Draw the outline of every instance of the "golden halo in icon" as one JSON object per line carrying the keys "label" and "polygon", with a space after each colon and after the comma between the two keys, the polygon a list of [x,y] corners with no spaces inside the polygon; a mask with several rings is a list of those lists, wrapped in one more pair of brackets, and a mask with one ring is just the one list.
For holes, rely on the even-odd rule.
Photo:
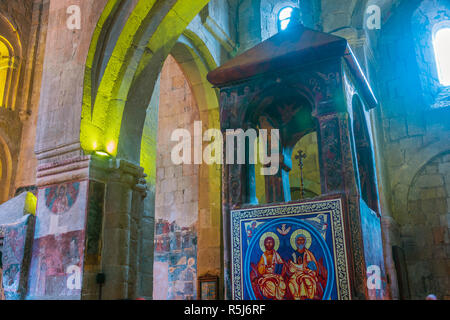
{"label": "golden halo in icon", "polygon": [[271,232],[267,232],[262,235],[259,242],[260,247],[263,253],[264,252],[266,251],[264,244],[265,241],[267,237],[272,237],[274,240],[274,250],[276,251],[278,250],[280,245],[280,241],[278,237],[275,233]]}
{"label": "golden halo in icon", "polygon": [[312,243],[312,238],[310,233],[304,229],[298,229],[292,233],[290,240],[291,245],[294,250],[297,250],[296,242],[296,238],[300,235],[302,235],[304,236],[306,241],[305,248],[308,249],[309,249]]}

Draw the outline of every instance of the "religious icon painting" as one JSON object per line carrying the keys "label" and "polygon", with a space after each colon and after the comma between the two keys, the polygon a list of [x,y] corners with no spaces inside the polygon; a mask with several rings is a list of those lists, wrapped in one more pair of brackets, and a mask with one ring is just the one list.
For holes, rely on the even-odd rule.
{"label": "religious icon painting", "polygon": [[349,281],[344,224],[341,199],[330,199],[294,204],[236,210],[231,212],[232,251],[232,281],[233,299],[238,300],[347,300],[351,299]]}
{"label": "religious icon painting", "polygon": [[219,277],[214,275],[204,275],[206,276],[199,277],[198,280],[198,299],[201,300],[218,300],[219,281]]}
{"label": "religious icon painting", "polygon": [[45,191],[45,195],[46,205],[49,210],[54,213],[58,214],[67,212],[72,206],[75,202],[78,196],[80,183],[78,182],[72,182],[70,183],[62,184],[49,187]]}

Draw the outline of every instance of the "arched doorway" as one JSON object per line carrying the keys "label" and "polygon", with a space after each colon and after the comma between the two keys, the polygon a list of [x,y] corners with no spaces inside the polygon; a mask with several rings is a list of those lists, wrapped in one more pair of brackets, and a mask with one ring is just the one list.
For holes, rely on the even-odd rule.
{"label": "arched doorway", "polygon": [[449,179],[450,151],[435,157],[417,172],[409,189],[408,196],[408,210],[407,215],[400,215],[396,218],[401,226],[400,232],[407,266],[411,299],[423,299],[429,294],[434,294],[440,299],[447,299],[450,295],[448,284],[449,276],[447,266],[449,255],[447,248],[449,239],[448,199],[449,195],[448,184],[450,183]]}
{"label": "arched doorway", "polygon": [[[160,80],[154,88],[159,91],[159,108],[157,122],[153,121],[158,131],[156,144],[155,193],[155,238],[153,279],[153,299],[197,299],[197,277],[206,274],[221,275],[221,203],[219,190],[221,189],[221,169],[219,165],[212,165],[194,162],[194,155],[197,151],[194,140],[206,130],[212,128],[219,128],[218,120],[219,112],[216,91],[205,84],[207,67],[188,45],[178,42],[165,62],[160,76]],[[172,148],[178,143],[171,140],[172,133],[179,129],[187,129],[191,138],[190,145],[192,151],[190,164],[175,164],[171,159]],[[141,158],[141,164],[144,168],[152,163],[143,163]],[[144,135],[151,127],[144,126]]]}
{"label": "arched doorway", "polygon": [[0,132],[0,204],[8,200],[10,196],[12,172],[12,157],[9,148]]}
{"label": "arched doorway", "polygon": [[17,31],[11,22],[0,14],[0,108],[6,108],[14,111],[17,97],[17,90],[21,68],[22,49],[22,45]]}
{"label": "arched doorway", "polygon": [[[194,126],[200,119],[198,105],[183,71],[173,56],[169,55],[162,68],[160,84],[160,108],[159,106],[156,170],[155,221],[155,250],[153,298],[159,300],[191,300],[196,298],[196,291],[198,239],[199,201],[199,165],[194,163],[177,165],[171,161],[171,151],[177,142],[171,141],[171,133],[180,128],[187,129],[194,138]],[[190,147],[194,150],[194,142],[192,138]]]}
{"label": "arched doorway", "polygon": [[[194,32],[185,29],[187,24],[208,1],[198,1],[185,6],[186,1],[176,1],[166,6],[151,8],[139,1],[134,7],[129,7],[116,24],[111,17],[117,16],[120,5],[110,2],[100,22],[108,31],[93,39],[86,69],[83,114],[81,122],[81,144],[86,153],[103,152],[116,159],[122,159],[141,166],[146,174],[147,196],[143,201],[142,215],[137,227],[138,236],[131,236],[139,245],[136,261],[139,261],[139,270],[133,270],[138,283],[128,294],[152,298],[153,292],[159,288],[152,288],[156,274],[160,275],[153,263],[153,241],[158,245],[154,235],[154,224],[158,238],[159,220],[166,220],[170,223],[191,215],[191,223],[185,223],[180,229],[187,228],[196,223],[198,260],[191,267],[195,267],[198,275],[209,273],[221,274],[221,234],[220,167],[199,165],[196,174],[189,176],[191,188],[186,186],[179,191],[177,183],[183,181],[183,172],[195,170],[184,166],[174,166],[170,164],[170,132],[185,124],[180,117],[175,123],[171,121],[168,104],[175,101],[168,96],[164,104],[162,90],[165,85],[163,62],[171,69],[177,69],[178,79],[174,86],[194,97],[197,111],[193,113],[183,112],[188,105],[178,104],[179,109],[175,114],[187,113],[190,125],[196,120],[202,121],[203,129],[219,128],[218,94],[206,81],[206,73],[215,68],[216,64],[207,47]],[[150,19],[158,8],[161,12],[160,17]],[[185,205],[184,209],[177,208],[179,214],[173,214],[177,204]],[[195,289],[188,296],[195,299]],[[163,152],[165,161],[157,157]],[[167,203],[175,206],[167,210]],[[161,82],[157,81],[162,69]],[[185,266],[192,262],[188,257]],[[141,21],[136,24],[136,15]],[[129,48],[126,54],[122,48]],[[163,146],[164,151],[156,151]],[[156,136],[157,132],[164,136]],[[166,291],[158,290],[160,294]]]}

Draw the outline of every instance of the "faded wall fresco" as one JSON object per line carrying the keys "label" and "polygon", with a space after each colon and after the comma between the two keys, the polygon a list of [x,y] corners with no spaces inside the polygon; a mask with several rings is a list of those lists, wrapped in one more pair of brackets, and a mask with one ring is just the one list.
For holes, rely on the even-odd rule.
{"label": "faded wall fresco", "polygon": [[3,278],[2,274],[3,274],[2,268],[0,268],[0,301],[5,299],[2,283],[3,283]]}
{"label": "faded wall fresco", "polygon": [[175,222],[171,223],[161,219],[156,222],[154,269],[154,279],[155,287],[153,299],[158,300],[191,300],[196,299],[197,295],[197,233],[196,226],[180,228]]}
{"label": "faded wall fresco", "polygon": [[35,218],[33,215],[26,215],[17,222],[12,224],[2,226],[4,233],[2,256],[3,275],[2,284],[6,300],[21,300],[25,297],[31,250],[32,239],[34,230]]}
{"label": "faded wall fresco", "polygon": [[81,293],[84,245],[85,239],[87,181],[72,182],[40,189],[38,193],[38,201],[36,225],[30,270],[28,299],[81,299]]}
{"label": "faded wall fresco", "polygon": [[4,229],[1,225],[0,227],[0,300],[5,300],[3,288],[3,272],[2,255],[3,244],[4,234]]}

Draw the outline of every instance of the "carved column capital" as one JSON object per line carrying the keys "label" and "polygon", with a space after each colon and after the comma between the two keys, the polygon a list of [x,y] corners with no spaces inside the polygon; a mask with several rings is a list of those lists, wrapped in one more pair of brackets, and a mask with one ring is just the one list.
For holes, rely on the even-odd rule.
{"label": "carved column capital", "polygon": [[19,118],[22,123],[27,122],[25,121],[29,121],[28,120],[31,115],[31,111],[27,110],[19,110]]}

